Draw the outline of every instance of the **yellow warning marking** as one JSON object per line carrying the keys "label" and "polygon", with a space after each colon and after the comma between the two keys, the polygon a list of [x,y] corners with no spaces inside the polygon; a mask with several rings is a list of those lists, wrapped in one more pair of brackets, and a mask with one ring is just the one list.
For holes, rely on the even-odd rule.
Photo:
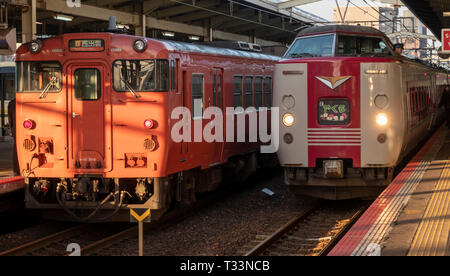
{"label": "yellow warning marking", "polygon": [[433,195],[428,205],[423,218],[415,235],[412,245],[408,254],[410,256],[444,256],[446,253],[449,236],[450,226],[450,220],[448,217],[450,214],[449,210],[450,198],[450,161],[447,161],[443,171],[434,191]]}
{"label": "yellow warning marking", "polygon": [[149,215],[150,217],[150,210],[147,210],[144,214],[140,216],[132,209],[130,209],[130,213],[132,217],[133,216],[138,222],[142,222],[147,218],[148,218]]}

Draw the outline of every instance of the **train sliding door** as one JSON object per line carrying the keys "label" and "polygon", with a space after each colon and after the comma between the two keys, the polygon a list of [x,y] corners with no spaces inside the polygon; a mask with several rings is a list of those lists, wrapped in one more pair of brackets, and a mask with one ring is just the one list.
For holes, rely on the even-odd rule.
{"label": "train sliding door", "polygon": [[106,114],[110,114],[107,110],[105,104],[109,102],[110,93],[109,89],[109,85],[104,85],[107,81],[106,76],[107,72],[106,67],[99,64],[92,65],[74,64],[69,67],[69,78],[71,78],[69,88],[69,96],[71,103],[71,109],[69,115],[69,125],[70,157],[71,163],[68,168],[91,170],[93,174],[103,172],[108,169],[111,165],[110,155],[111,149],[110,143],[106,142],[109,140],[108,130],[110,127],[107,122],[111,122],[111,118],[106,118]]}
{"label": "train sliding door", "polygon": [[[213,106],[221,110],[223,115],[223,133],[225,133],[225,122],[226,118],[225,113],[226,111],[223,98],[223,69],[219,68],[215,68],[212,73],[212,106]],[[219,141],[215,143],[215,150],[214,148],[215,156],[215,163],[217,164],[223,162],[224,139],[223,141]],[[218,131],[217,129],[214,131]],[[225,139],[225,137],[222,138]]]}

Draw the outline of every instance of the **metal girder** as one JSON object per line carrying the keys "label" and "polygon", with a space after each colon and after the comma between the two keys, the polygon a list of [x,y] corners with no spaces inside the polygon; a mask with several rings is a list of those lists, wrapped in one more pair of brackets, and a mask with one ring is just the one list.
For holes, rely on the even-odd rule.
{"label": "metal girder", "polygon": [[200,8],[209,8],[214,7],[220,4],[222,2],[215,0],[206,0],[202,1],[197,1],[192,7],[183,5],[176,6],[159,11],[158,11],[154,13],[155,17],[160,18],[166,18],[182,14],[185,14],[193,11],[197,11],[199,7]]}
{"label": "metal girder", "polygon": [[[255,17],[255,10],[243,10],[236,13],[233,15],[236,17],[241,17],[251,21],[255,21],[256,24],[258,22],[256,22],[258,18],[257,15]],[[227,22],[221,25],[221,28],[225,29],[232,28],[238,26],[247,24],[251,24],[251,23],[247,21],[235,20],[229,20],[228,18]]]}
{"label": "metal girder", "polygon": [[[178,16],[171,17],[171,20],[178,22],[190,22],[203,19],[208,18],[215,16],[215,14],[209,11],[196,11],[198,12],[194,12]],[[222,12],[226,12],[225,8],[224,10],[223,8]]]}
{"label": "metal girder", "polygon": [[[118,24],[133,25],[137,29],[142,26],[142,16],[135,12],[125,12],[123,7],[121,10],[110,9],[106,7],[118,7],[115,5],[125,5],[127,1],[96,1],[82,2],[82,8],[75,8],[67,6],[66,0],[32,0],[36,2],[36,8],[41,12],[60,13],[75,16],[76,19],[72,22],[66,24],[73,27],[80,24],[89,24],[89,20],[102,21],[108,22],[110,16],[116,16]],[[164,30],[193,35],[204,36],[206,26],[189,25],[184,23],[155,18],[154,16],[146,16],[145,20],[147,28]],[[236,34],[224,31],[223,29],[217,30],[213,28],[212,31],[213,38],[219,40],[232,40],[251,41],[255,38],[252,36]],[[152,0],[143,2],[144,9],[144,13],[163,7],[174,6],[174,3],[168,0]],[[223,17],[214,13],[209,16],[207,12],[197,9],[198,19],[205,19],[209,18],[213,19]],[[196,6],[203,2],[207,5],[213,6],[221,3],[221,1],[197,1]],[[29,6],[29,1],[25,0],[11,0],[11,2],[19,4],[23,6]],[[260,39],[256,39],[263,45],[270,45],[277,44],[277,42]],[[170,12],[166,9],[166,15],[177,14],[173,10]],[[226,20],[237,21],[234,19],[226,16]],[[270,26],[266,26],[262,25],[263,29],[270,29]],[[86,3],[90,3],[103,6],[86,5]],[[186,12],[186,5],[182,8]],[[281,30],[275,29],[279,32]],[[288,35],[288,33],[282,32]]]}
{"label": "metal girder", "polygon": [[295,18],[293,19],[299,20],[305,22],[324,21],[323,17],[319,19],[318,18],[312,15],[308,14],[301,14],[297,12],[294,10],[278,9],[277,3],[272,3],[267,1],[261,0],[246,0],[244,1],[260,7],[266,9],[270,11],[279,13],[285,16]]}
{"label": "metal girder", "polygon": [[374,0],[374,1],[386,4],[388,4],[400,6],[404,6],[404,5],[401,0]]}
{"label": "metal girder", "polygon": [[297,6],[308,4],[321,1],[322,0],[287,0],[289,1],[282,2],[277,5],[278,9],[288,9]]}
{"label": "metal girder", "polygon": [[388,37],[392,39],[392,38],[401,37],[412,38],[433,40],[435,41],[438,39],[434,36],[421,34],[408,32],[396,32],[398,33],[387,34]]}
{"label": "metal girder", "polygon": [[444,4],[449,2],[445,0],[402,0],[405,5],[409,8],[414,15],[428,27],[439,40],[441,39],[441,31],[443,28],[450,27],[450,18],[443,17],[443,12],[448,10],[448,4],[446,5]]}
{"label": "metal girder", "polygon": [[153,12],[159,8],[163,7],[167,7],[172,5],[174,4],[167,0],[153,0],[149,1],[144,1],[144,5],[143,10],[144,8],[144,14],[149,14]]}

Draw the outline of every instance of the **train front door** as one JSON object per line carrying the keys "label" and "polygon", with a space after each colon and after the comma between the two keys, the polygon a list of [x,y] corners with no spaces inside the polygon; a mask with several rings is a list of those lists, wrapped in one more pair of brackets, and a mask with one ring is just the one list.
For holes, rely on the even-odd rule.
{"label": "train front door", "polygon": [[111,148],[108,142],[109,133],[111,118],[106,118],[112,115],[109,111],[110,85],[104,85],[111,82],[107,79],[111,76],[105,65],[100,64],[74,64],[68,67],[70,104],[69,115],[69,138],[71,150],[69,150],[70,160],[69,168],[88,170],[92,170],[92,173],[99,172],[104,172],[110,168],[110,158]]}

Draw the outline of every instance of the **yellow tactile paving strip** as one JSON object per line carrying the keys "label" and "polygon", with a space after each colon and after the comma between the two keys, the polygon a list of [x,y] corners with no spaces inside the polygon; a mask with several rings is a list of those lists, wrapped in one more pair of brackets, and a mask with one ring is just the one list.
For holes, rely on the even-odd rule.
{"label": "yellow tactile paving strip", "polygon": [[446,161],[445,167],[437,184],[432,197],[427,207],[421,222],[416,233],[408,255],[411,256],[445,256],[448,249],[449,236],[450,230],[450,211],[449,207],[450,201],[450,161]]}

